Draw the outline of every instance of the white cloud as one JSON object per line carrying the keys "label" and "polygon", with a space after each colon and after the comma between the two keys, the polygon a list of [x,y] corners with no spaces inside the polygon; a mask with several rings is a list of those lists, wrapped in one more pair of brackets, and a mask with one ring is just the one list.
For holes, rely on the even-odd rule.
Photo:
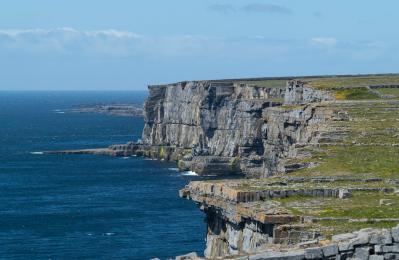
{"label": "white cloud", "polygon": [[111,29],[107,30],[97,31],[88,31],[84,32],[85,35],[95,37],[104,36],[108,37],[125,38],[137,38],[135,39],[141,38],[141,36],[137,34],[127,31],[122,31]]}
{"label": "white cloud", "polygon": [[177,59],[212,59],[221,60],[228,59],[235,62],[254,59],[280,63],[288,60],[297,53],[308,53],[313,57],[319,55],[323,58],[332,57],[355,57],[360,56],[364,53],[375,53],[372,57],[384,54],[386,50],[392,48],[385,42],[355,41],[341,40],[331,37],[316,37],[309,39],[299,38],[272,38],[261,35],[229,37],[200,35],[169,35],[159,36],[139,35],[133,32],[113,29],[99,30],[79,30],[68,27],[48,29],[37,28],[29,29],[0,29],[0,54],[10,54],[23,55],[38,54],[42,57],[52,55],[75,55],[95,57],[112,56],[145,59],[153,61]]}
{"label": "white cloud", "polygon": [[332,47],[336,45],[337,45],[338,41],[336,38],[330,37],[316,37],[311,39],[312,43],[319,45],[328,47]]}
{"label": "white cloud", "polygon": [[228,13],[236,11],[236,7],[230,4],[214,4],[209,7],[210,10],[217,12],[224,13]]}
{"label": "white cloud", "polygon": [[209,9],[216,12],[223,13],[241,12],[252,13],[259,13],[280,14],[292,14],[293,12],[292,10],[284,6],[280,5],[273,4],[257,3],[250,3],[243,6],[239,6],[231,4],[216,4],[209,6]]}
{"label": "white cloud", "polygon": [[115,55],[124,55],[134,53],[134,49],[142,40],[142,36],[129,31],[124,31],[112,29],[102,30],[79,30],[68,27],[59,27],[61,28],[47,29],[38,28],[28,29],[0,29],[0,47],[7,50],[13,50],[19,52],[44,53],[50,53],[54,52],[66,54],[79,52],[84,53],[99,53]]}
{"label": "white cloud", "polygon": [[27,36],[36,36],[40,37],[40,36],[44,37],[56,34],[61,34],[59,35],[65,34],[65,35],[69,34],[73,34],[77,36],[86,37],[98,37],[103,36],[119,38],[140,38],[140,36],[131,32],[127,31],[123,31],[112,29],[104,30],[82,31],[77,30],[73,28],[67,27],[59,27],[61,28],[49,29],[43,29],[39,28],[31,29],[6,29],[0,30],[0,36],[5,36],[13,38]]}
{"label": "white cloud", "polygon": [[214,53],[221,50],[221,44],[224,44],[225,39],[221,37],[212,37],[197,35],[179,35],[157,36],[144,36],[128,31],[123,31],[114,29],[100,30],[79,30],[68,27],[49,29],[36,28],[32,29],[0,29],[0,51],[12,51],[18,53],[63,54],[96,54],[109,55],[128,56],[137,55],[151,57],[157,57],[161,56],[170,57],[183,57],[207,53]]}
{"label": "white cloud", "polygon": [[279,5],[272,4],[258,3],[250,3],[252,4],[248,4],[243,7],[242,6],[242,10],[248,12],[261,13],[265,13],[286,14],[292,14],[293,12],[289,9],[286,7]]}

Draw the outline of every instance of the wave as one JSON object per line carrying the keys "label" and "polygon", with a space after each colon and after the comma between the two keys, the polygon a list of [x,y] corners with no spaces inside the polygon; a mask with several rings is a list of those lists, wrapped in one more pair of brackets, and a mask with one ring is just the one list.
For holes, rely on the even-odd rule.
{"label": "wave", "polygon": [[43,152],[30,152],[30,154],[35,155],[42,155],[45,153]]}
{"label": "wave", "polygon": [[58,114],[63,114],[67,113],[63,110],[59,109],[56,109],[52,110],[53,113]]}
{"label": "wave", "polygon": [[173,171],[179,172],[178,171],[180,170],[177,168],[168,168],[168,170]]}
{"label": "wave", "polygon": [[187,176],[198,176],[198,174],[192,171],[185,171],[187,172],[183,172],[182,175]]}

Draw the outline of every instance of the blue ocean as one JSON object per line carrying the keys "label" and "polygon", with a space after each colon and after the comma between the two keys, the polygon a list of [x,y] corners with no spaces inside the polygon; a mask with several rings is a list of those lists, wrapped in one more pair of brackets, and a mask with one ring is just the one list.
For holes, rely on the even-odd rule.
{"label": "blue ocean", "polygon": [[178,198],[178,190],[190,181],[200,178],[195,176],[187,176],[177,171],[174,163],[164,162],[132,157],[127,158],[87,155],[42,155],[40,151],[67,149],[98,148],[139,139],[144,124],[142,118],[112,116],[93,114],[65,113],[61,111],[75,105],[99,103],[143,103],[147,92],[0,92],[0,258],[13,259],[148,259],[156,257],[164,259],[194,251],[201,253],[204,249],[204,239],[206,231],[204,216],[193,202]]}

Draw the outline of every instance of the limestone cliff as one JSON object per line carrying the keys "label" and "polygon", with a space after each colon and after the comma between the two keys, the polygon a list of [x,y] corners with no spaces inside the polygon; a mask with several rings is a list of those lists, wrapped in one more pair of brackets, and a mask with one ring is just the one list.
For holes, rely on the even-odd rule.
{"label": "limestone cliff", "polygon": [[[308,142],[314,137],[314,131],[308,131],[326,118],[315,115],[315,108],[301,107],[297,109],[285,108],[276,108],[283,105],[282,100],[293,92],[298,93],[298,89],[304,90],[302,82],[295,81],[289,82],[287,87],[261,86],[245,83],[233,82],[197,81],[195,82],[183,82],[175,84],[149,87],[150,94],[145,106],[145,125],[142,138],[142,145],[148,147],[159,147],[160,154],[150,154],[156,157],[179,160],[179,168],[195,171],[200,174],[244,174],[251,177],[258,177],[272,175],[279,171],[286,171],[282,163],[286,156],[296,156],[292,148],[295,143]],[[293,100],[285,100],[289,104],[298,103],[298,99],[302,98],[306,101],[319,98],[321,94],[305,91],[306,95],[291,94]]]}
{"label": "limestone cliff", "polygon": [[[59,153],[92,153],[119,156],[135,155],[177,161],[181,170],[191,170],[204,175],[222,175],[241,174],[241,178],[192,182],[180,191],[180,197],[194,200],[206,215],[207,227],[205,257],[209,259],[346,259],[353,257],[363,259],[377,259],[397,257],[397,241],[372,241],[370,237],[353,246],[351,240],[343,245],[331,243],[337,233],[352,232],[360,228],[380,226],[390,228],[399,223],[399,181],[397,176],[399,148],[399,99],[399,75],[361,75],[359,76],[307,77],[295,80],[285,78],[209,81],[195,81],[149,87],[149,95],[144,108],[145,125],[141,140],[124,145],[115,145],[105,149],[65,151]],[[371,236],[398,233],[396,228],[379,231],[362,230]],[[350,238],[359,236],[351,233]]]}
{"label": "limestone cliff", "polygon": [[[393,126],[399,121],[394,116],[398,106],[397,102],[384,103],[374,99],[385,98],[369,86],[370,82],[382,82],[381,88],[392,96],[397,93],[391,89],[384,90],[393,79],[385,76],[377,77],[309,78],[309,83],[302,80],[288,80],[285,86],[269,84],[271,80],[266,80],[266,84],[236,81],[200,81],[150,87],[150,95],[145,107],[145,126],[141,144],[132,144],[129,149],[146,156],[178,161],[180,169],[195,171],[200,174],[242,174],[249,178],[234,180],[216,180],[193,182],[180,191],[181,197],[194,200],[206,215],[207,228],[205,257],[209,259],[221,258],[254,259],[314,259],[342,257],[356,257],[362,253],[366,256],[376,254],[383,256],[364,240],[365,248],[338,248],[333,244],[328,244],[332,234],[352,231],[358,227],[366,227],[375,222],[391,227],[399,222],[394,211],[391,219],[385,214],[370,213],[377,202],[381,207],[394,205],[398,181],[386,179],[386,165],[382,175],[369,173],[354,177],[360,170],[352,167],[363,158],[351,159],[352,154],[337,159],[336,150],[345,153],[345,147],[355,147],[350,149],[372,161],[373,150],[369,148],[368,138],[381,142],[383,137],[392,144],[385,144],[387,160],[391,162],[398,151],[393,139],[399,135]],[[369,115],[365,114],[375,102],[380,102]],[[356,210],[342,211],[342,207],[353,207],[360,204]],[[300,172],[300,177],[286,176]],[[380,217],[370,219],[367,214]],[[302,249],[313,245],[314,249]],[[350,99],[365,99],[356,102]],[[280,249],[288,252],[281,254]]]}

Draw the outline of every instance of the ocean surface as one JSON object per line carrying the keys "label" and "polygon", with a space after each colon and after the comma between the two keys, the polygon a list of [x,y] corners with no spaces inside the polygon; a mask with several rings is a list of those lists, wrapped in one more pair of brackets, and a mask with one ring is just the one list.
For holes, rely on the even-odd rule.
{"label": "ocean surface", "polygon": [[203,252],[206,229],[203,215],[193,202],[178,198],[178,189],[183,187],[191,180],[200,178],[176,171],[174,163],[170,163],[133,157],[122,158],[88,155],[44,155],[39,152],[46,150],[73,149],[105,147],[112,144],[123,143],[140,138],[143,122],[142,118],[120,117],[92,114],[65,113],[62,111],[74,105],[98,103],[127,102],[143,103],[147,92],[0,92],[0,259],[149,259],[155,257],[163,259],[194,251]]}

